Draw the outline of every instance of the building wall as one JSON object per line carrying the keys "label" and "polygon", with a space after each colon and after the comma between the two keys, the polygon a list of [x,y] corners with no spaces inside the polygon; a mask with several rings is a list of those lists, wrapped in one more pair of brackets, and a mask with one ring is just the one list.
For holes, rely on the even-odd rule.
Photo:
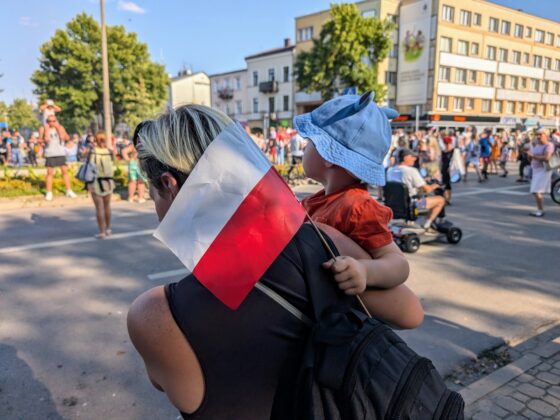
{"label": "building wall", "polygon": [[[294,112],[293,89],[293,59],[294,49],[290,50],[255,58],[246,59],[247,67],[247,111],[246,118],[251,127],[256,127],[263,128],[263,122],[266,113],[270,115],[269,104],[269,98],[274,98],[275,104],[275,113],[278,121],[287,120],[290,127]],[[278,83],[278,93],[263,93],[259,91],[259,83],[269,81],[269,70],[274,68],[275,79]],[[288,67],[288,78],[285,82],[284,75],[284,67]],[[288,97],[287,110],[284,110],[284,97]],[[253,73],[257,72],[258,78],[256,85],[255,83]],[[258,102],[258,109],[254,110],[254,102],[255,98]]]}
{"label": "building wall", "polygon": [[169,89],[169,101],[171,106],[175,107],[186,104],[197,104],[209,106],[211,105],[210,87],[210,81],[208,76],[204,73],[195,73],[197,74],[188,75],[172,79]]}
{"label": "building wall", "polygon": [[[213,107],[222,111],[231,117],[243,122],[246,122],[246,115],[249,111],[247,96],[247,69],[239,71],[226,73],[210,76],[211,90],[211,103]],[[230,99],[220,98],[220,92],[224,93],[223,89],[230,89],[234,96]]]}
{"label": "building wall", "polygon": [[[438,0],[434,9],[437,14],[437,38],[435,43],[434,74],[432,92],[433,100],[426,104],[426,110],[434,113],[496,116],[509,117],[538,117],[545,120],[560,116],[560,24],[552,21],[534,16],[481,0]],[[471,12],[471,22],[468,26],[461,23],[461,10]],[[442,51],[442,37],[451,38],[451,52]],[[490,30],[490,18],[498,19],[498,33]],[[523,38],[515,37],[516,24],[523,26]],[[509,22],[509,35],[502,32],[502,21]],[[545,42],[536,41],[537,30],[544,32]],[[467,55],[460,49],[459,40],[468,43]],[[496,47],[496,58],[488,57],[488,47]],[[439,76],[444,72],[441,67],[449,68],[449,81]],[[448,22],[449,12],[448,6],[454,8],[453,22]],[[474,12],[480,14],[480,25],[474,24]],[[471,51],[473,42],[478,44],[478,55]],[[490,101],[490,110],[483,109],[483,101]],[[547,45],[547,33],[552,34],[552,45]],[[507,50],[507,58],[500,56],[500,49]],[[438,104],[438,97],[448,97],[446,107],[441,98]],[[467,100],[472,101],[472,108],[466,106]],[[463,82],[463,72],[466,72],[467,81]],[[493,78],[491,85],[485,78]],[[532,29],[529,37],[527,27]]]}

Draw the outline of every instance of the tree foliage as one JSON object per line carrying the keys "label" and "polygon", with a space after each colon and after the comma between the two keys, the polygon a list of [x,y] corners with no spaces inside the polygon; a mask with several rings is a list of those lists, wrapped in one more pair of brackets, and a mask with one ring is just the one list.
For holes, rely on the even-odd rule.
{"label": "tree foliage", "polygon": [[[36,87],[35,92],[42,99],[53,99],[62,109],[58,116],[62,124],[72,131],[80,130],[90,125],[92,120],[103,111],[101,44],[101,28],[97,21],[83,12],[67,24],[65,30],[57,30],[53,37],[41,47],[40,68],[32,75],[32,80]],[[147,45],[138,41],[135,33],[127,33],[123,26],[107,26],[107,33],[110,89],[114,123],[124,122],[132,127],[142,119],[150,116],[161,110],[167,97],[168,78],[163,66],[150,60]]]}
{"label": "tree foliage", "polygon": [[8,123],[10,128],[20,130],[24,128],[28,128],[32,130],[38,130],[40,123],[31,106],[25,99],[14,99],[7,112],[8,114]]}
{"label": "tree foliage", "polygon": [[323,25],[319,38],[313,40],[313,46],[310,51],[298,53],[295,65],[295,73],[299,88],[308,92],[316,91],[320,92],[324,101],[342,93],[343,89],[347,87],[356,87],[361,93],[370,90],[375,92],[376,101],[380,102],[387,95],[385,86],[377,82],[378,63],[387,57],[392,45],[391,32],[396,28],[393,22],[376,18],[362,16],[356,4],[332,4],[330,11],[331,19]]}

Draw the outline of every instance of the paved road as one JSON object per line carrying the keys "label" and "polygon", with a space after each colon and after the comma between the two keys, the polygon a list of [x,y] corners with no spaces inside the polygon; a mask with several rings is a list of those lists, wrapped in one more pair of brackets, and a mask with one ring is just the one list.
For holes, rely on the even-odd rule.
{"label": "paved road", "polygon": [[[91,239],[96,230],[90,206],[0,212],[0,419],[154,419],[173,419],[178,416],[163,396],[148,385],[141,362],[128,340],[125,322],[127,308],[136,296],[150,287],[177,279],[178,275],[164,273],[182,268],[178,260],[149,234],[158,225],[150,203],[139,205],[119,203],[115,206],[114,237],[104,242]],[[533,205],[527,186],[515,184],[512,179],[493,178],[484,185],[472,182],[457,187],[453,205],[449,210],[449,218],[463,228],[465,239],[457,246],[440,243],[423,245],[417,254],[408,255],[413,269],[408,285],[422,298],[427,317],[422,328],[401,333],[417,351],[432,358],[439,369],[445,373],[462,361],[506,340],[516,340],[529,335],[539,326],[560,319],[560,279],[557,274],[558,253],[560,248],[560,207],[547,200],[547,217],[539,220],[527,216]],[[298,194],[303,195],[314,187],[299,187]]]}

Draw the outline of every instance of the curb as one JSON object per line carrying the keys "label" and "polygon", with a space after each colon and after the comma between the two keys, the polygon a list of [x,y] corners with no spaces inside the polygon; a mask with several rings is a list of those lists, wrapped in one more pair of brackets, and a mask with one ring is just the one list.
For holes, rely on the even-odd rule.
{"label": "curb", "polygon": [[560,352],[560,335],[554,339],[530,351],[519,359],[493,372],[487,376],[465,387],[459,391],[463,398],[467,407],[481,399],[537,365],[543,362],[548,358]]}

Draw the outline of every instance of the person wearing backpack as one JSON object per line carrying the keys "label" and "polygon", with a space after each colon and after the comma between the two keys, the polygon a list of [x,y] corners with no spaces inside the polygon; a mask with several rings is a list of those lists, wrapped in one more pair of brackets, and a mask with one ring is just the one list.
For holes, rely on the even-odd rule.
{"label": "person wearing backpack", "polygon": [[[254,288],[237,310],[231,311],[190,274],[178,282],[156,287],[144,293],[135,300],[128,313],[127,324],[132,342],[144,360],[148,376],[154,386],[165,393],[184,418],[215,419],[266,419],[273,415],[275,403],[291,397],[284,392],[284,383],[295,389],[304,349],[312,328],[313,307],[307,286],[312,273],[321,273],[325,286],[342,298],[329,271],[320,266],[327,259],[323,243],[310,224],[304,224],[257,283],[267,289]],[[156,120],[143,122],[137,129],[133,139],[139,154],[139,164],[149,181],[150,191],[159,220],[163,219],[184,183],[207,147],[233,121],[220,111],[199,105],[186,105],[166,112]],[[400,327],[409,328],[418,326],[423,316],[419,301],[405,285],[385,290],[368,290],[361,296],[371,314]],[[356,244],[329,226],[322,225],[324,236],[339,253],[357,258],[367,258],[367,254]],[[271,297],[284,299],[294,311],[290,311]],[[310,266],[304,262],[305,254],[315,257]]]}
{"label": "person wearing backpack", "polygon": [[111,199],[114,188],[113,173],[114,175],[113,164],[114,156],[112,151],[107,148],[105,132],[100,131],[95,136],[94,144],[88,153],[87,158],[96,166],[95,177],[93,181],[86,183],[87,189],[90,193],[95,206],[96,216],[99,232],[95,237],[99,239],[104,239],[112,234],[111,223]]}

